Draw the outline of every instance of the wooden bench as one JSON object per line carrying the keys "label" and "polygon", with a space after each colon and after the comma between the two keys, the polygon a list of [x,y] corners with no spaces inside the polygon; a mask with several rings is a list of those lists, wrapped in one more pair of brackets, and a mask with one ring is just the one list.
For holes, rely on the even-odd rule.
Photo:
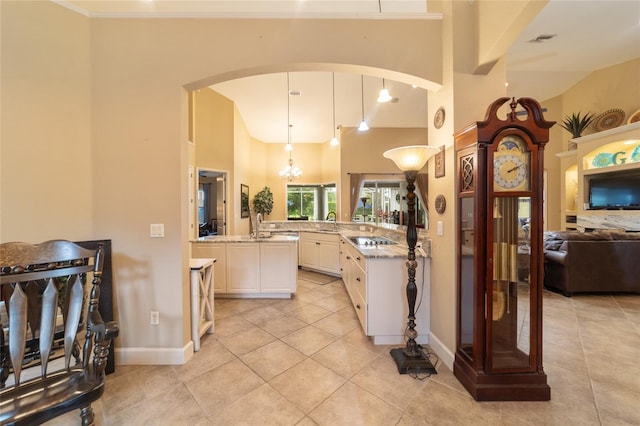
{"label": "wooden bench", "polygon": [[[0,282],[2,299],[8,318],[8,324],[3,323],[0,335],[0,425],[28,425],[39,424],[75,409],[79,409],[83,425],[94,425],[94,414],[90,404],[102,396],[105,384],[105,367],[111,341],[118,335],[118,325],[114,322],[103,323],[98,307],[104,252],[101,244],[97,250],[88,250],[68,241],[56,240],[35,245],[24,243],[5,243],[0,245]],[[91,289],[85,289],[85,283],[91,278]],[[21,380],[22,373],[36,377]]]}

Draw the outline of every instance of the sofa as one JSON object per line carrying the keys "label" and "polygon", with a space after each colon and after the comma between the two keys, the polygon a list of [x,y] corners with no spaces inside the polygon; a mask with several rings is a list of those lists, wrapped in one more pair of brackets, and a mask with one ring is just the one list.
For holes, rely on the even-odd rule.
{"label": "sofa", "polygon": [[567,231],[546,232],[544,240],[545,244],[544,251],[545,262],[544,267],[544,288],[570,296],[574,293],[608,293],[621,292],[640,293],[640,233],[628,232],[621,230],[599,230],[591,232]]}

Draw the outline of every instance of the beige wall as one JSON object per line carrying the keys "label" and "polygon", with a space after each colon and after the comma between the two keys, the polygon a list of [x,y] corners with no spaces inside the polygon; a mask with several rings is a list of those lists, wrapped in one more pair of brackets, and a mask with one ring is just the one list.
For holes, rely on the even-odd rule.
{"label": "beige wall", "polygon": [[193,92],[194,102],[194,141],[196,148],[196,167],[213,170],[228,171],[233,170],[234,152],[234,120],[235,114],[233,102],[207,87]]}
{"label": "beige wall", "polygon": [[[610,109],[615,108],[621,109],[625,112],[627,117],[640,108],[640,58],[602,69],[592,73],[565,92],[562,96],[563,102],[563,115],[581,111],[583,114],[589,112],[598,115]],[[570,134],[563,130],[563,143],[566,148]],[[594,133],[595,129],[590,126],[582,136]]]}
{"label": "beige wall", "polygon": [[99,238],[110,238],[109,234],[96,227],[92,217],[94,190],[93,185],[91,131],[91,92],[90,25],[87,19],[49,2],[42,4],[28,2],[16,3],[2,1],[1,34],[2,69],[0,73],[2,114],[0,146],[0,241],[22,241],[39,242],[57,238],[76,240]]}

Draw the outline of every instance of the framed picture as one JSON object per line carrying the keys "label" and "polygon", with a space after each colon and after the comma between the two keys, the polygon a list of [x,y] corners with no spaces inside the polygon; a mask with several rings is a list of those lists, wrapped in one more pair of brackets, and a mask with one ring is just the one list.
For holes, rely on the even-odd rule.
{"label": "framed picture", "polygon": [[241,218],[247,218],[250,216],[249,197],[249,188],[247,185],[241,184],[241,192],[240,196],[241,204]]}
{"label": "framed picture", "polygon": [[440,152],[438,153],[434,156],[435,160],[435,177],[437,178],[444,177],[445,175],[445,145],[440,146]]}

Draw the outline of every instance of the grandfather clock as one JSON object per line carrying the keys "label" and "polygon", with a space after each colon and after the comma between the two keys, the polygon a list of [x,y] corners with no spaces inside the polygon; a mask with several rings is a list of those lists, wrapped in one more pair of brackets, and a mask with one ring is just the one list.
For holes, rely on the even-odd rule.
{"label": "grandfather clock", "polygon": [[[453,373],[476,400],[550,400],[550,389],[542,366],[543,210],[543,152],[549,137],[549,128],[556,123],[544,120],[539,102],[529,98],[513,99],[504,120],[498,117],[498,110],[510,99],[505,97],[495,101],[488,107],[485,120],[477,122],[455,134],[457,176],[458,230],[457,275],[458,283],[457,308],[457,344]],[[524,108],[526,115],[515,113],[518,104]]]}

